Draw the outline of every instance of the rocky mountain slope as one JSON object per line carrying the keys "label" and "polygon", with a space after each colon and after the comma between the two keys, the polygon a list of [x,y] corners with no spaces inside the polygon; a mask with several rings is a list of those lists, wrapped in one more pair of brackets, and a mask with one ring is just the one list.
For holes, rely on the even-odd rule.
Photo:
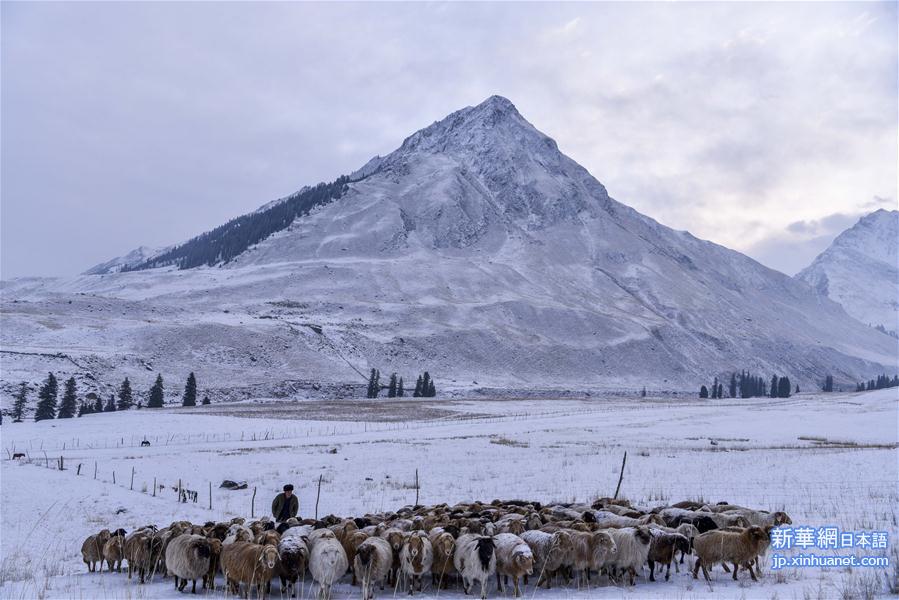
{"label": "rocky mountain slope", "polygon": [[867,324],[874,326],[881,326],[888,331],[897,332],[899,316],[899,210],[886,211],[882,209],[862,217],[856,224],[839,235],[830,246],[796,277],[812,286],[823,295],[841,304],[850,315]]}
{"label": "rocky mountain slope", "polygon": [[[156,370],[180,380],[192,369],[210,386],[248,390],[247,395],[293,393],[299,382],[359,382],[370,367],[403,375],[408,381],[425,368],[447,387],[662,389],[692,390],[717,375],[745,368],[767,374],[783,373],[812,386],[828,372],[849,383],[896,367],[895,340],[848,317],[839,305],[817,294],[804,283],[767,268],[741,254],[662,225],[611,198],[599,182],[523,118],[509,100],[494,96],[477,106],[458,111],[407,138],[393,154],[372,159],[326,200],[302,204],[290,224],[257,242],[243,225],[220,228],[214,242],[229,250],[229,260],[181,270],[177,248],[168,252],[168,267],[149,260],[133,271],[42,282],[5,282],[2,293],[5,327],[1,334],[3,349],[33,353],[4,358],[9,381],[44,373],[50,364],[37,354],[63,352],[99,381],[115,381],[126,373],[148,381]],[[287,210],[282,202],[250,214],[262,219],[236,222],[272,226],[266,210]],[[217,256],[201,237],[191,241],[191,256]]]}

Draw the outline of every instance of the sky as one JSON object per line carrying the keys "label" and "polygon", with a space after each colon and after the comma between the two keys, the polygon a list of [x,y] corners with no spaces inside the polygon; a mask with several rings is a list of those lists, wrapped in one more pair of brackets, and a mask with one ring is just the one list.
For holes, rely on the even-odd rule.
{"label": "sky", "polygon": [[496,94],[509,98],[526,118],[603,183],[613,197],[667,225],[746,253],[768,266],[791,275],[809,263],[838,233],[869,211],[897,208],[897,5],[893,3],[523,3],[4,3],[0,4],[0,277],[69,276],[141,245],[154,247],[175,244],[309,184],[330,180],[398,147],[406,136],[454,111]]}

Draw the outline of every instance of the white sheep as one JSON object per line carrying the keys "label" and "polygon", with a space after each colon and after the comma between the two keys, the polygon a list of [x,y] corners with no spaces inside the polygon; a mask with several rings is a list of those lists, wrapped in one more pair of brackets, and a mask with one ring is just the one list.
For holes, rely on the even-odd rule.
{"label": "white sheep", "polygon": [[331,586],[345,574],[348,568],[348,561],[345,550],[333,532],[327,529],[320,529],[312,532],[309,537],[309,570],[314,580],[319,586],[319,598],[328,599],[331,594]]}
{"label": "white sheep", "polygon": [[643,565],[647,562],[651,539],[651,534],[649,529],[645,527],[630,527],[626,528],[611,528],[606,530],[614,542],[616,547],[615,552],[611,553],[607,561],[607,565],[611,577],[617,578],[618,574],[626,572],[630,574],[630,584],[634,586],[637,570],[642,570]]}
{"label": "white sheep", "polygon": [[496,570],[496,561],[495,546],[492,538],[473,534],[462,534],[456,541],[456,547],[454,555],[454,567],[462,575],[464,593],[469,594],[473,581],[479,581],[481,586],[481,599],[485,600],[488,580]]}
{"label": "white sheep", "polygon": [[393,551],[389,543],[381,537],[369,537],[362,542],[356,550],[353,567],[354,573],[361,583],[363,600],[371,600],[374,596],[374,587],[377,583],[383,589],[385,580],[390,572],[393,562]]}
{"label": "white sheep", "polygon": [[165,551],[165,563],[167,571],[174,576],[176,589],[183,592],[188,580],[192,580],[192,593],[196,594],[196,583],[199,578],[202,582],[203,576],[209,574],[211,550],[209,539],[201,535],[183,534],[170,540]]}
{"label": "white sheep", "polygon": [[500,533],[493,537],[496,548],[496,570],[498,587],[501,592],[505,592],[501,576],[506,578],[511,577],[514,585],[514,597],[520,597],[519,577],[531,575],[533,571],[534,561],[533,553],[527,543],[520,537],[512,533]]}

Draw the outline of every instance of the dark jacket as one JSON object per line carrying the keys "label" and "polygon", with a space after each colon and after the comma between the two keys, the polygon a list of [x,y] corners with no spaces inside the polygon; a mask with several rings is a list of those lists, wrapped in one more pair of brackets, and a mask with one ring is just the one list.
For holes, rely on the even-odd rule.
{"label": "dark jacket", "polygon": [[[272,514],[275,519],[278,520],[281,514],[286,499],[283,492],[276,496],[272,503]],[[299,509],[299,503],[297,495],[293,494],[289,500],[288,513],[288,518],[292,517],[296,517]]]}

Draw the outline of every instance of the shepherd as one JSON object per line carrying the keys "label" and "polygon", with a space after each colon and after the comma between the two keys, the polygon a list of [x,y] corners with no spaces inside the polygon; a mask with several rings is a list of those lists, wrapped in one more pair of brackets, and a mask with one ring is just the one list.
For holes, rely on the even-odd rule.
{"label": "shepherd", "polygon": [[272,514],[277,522],[284,522],[293,517],[297,516],[299,508],[299,502],[297,496],[293,495],[294,486],[290,484],[283,485],[283,491],[275,497],[272,503]]}

